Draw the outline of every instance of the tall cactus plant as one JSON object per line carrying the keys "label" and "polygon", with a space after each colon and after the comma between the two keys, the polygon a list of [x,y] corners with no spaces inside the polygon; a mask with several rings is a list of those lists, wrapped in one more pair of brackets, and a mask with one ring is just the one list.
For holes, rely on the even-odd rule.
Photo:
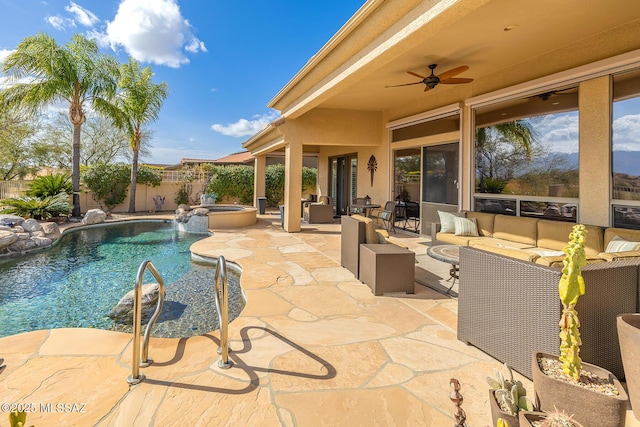
{"label": "tall cactus plant", "polygon": [[559,359],[562,364],[563,373],[579,381],[582,363],[579,354],[581,342],[579,329],[580,324],[575,306],[579,297],[585,293],[585,284],[580,270],[586,263],[585,249],[586,229],[584,225],[576,224],[569,237],[569,244],[562,250],[565,254],[561,278],[559,282],[559,296],[563,305],[563,309],[560,322],[560,336],[561,342]]}

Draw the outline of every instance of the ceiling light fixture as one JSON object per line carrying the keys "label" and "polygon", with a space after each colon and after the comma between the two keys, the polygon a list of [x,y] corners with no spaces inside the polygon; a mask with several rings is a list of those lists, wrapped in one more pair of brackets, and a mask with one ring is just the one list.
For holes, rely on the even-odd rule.
{"label": "ceiling light fixture", "polygon": [[514,25],[509,25],[504,28],[503,31],[510,31],[515,29],[519,26],[516,24],[512,24]]}

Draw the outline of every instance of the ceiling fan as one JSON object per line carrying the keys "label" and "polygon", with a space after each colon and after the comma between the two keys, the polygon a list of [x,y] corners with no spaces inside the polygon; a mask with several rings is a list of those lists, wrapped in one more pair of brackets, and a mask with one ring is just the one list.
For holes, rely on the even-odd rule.
{"label": "ceiling fan", "polygon": [[437,75],[433,73],[438,64],[432,64],[427,67],[432,71],[430,75],[426,77],[411,71],[406,73],[421,79],[420,81],[411,83],[397,85],[387,86],[387,88],[413,85],[418,84],[425,84],[425,92],[436,87],[439,84],[458,84],[469,83],[474,80],[471,78],[456,78],[455,76],[469,69],[469,67],[465,65],[454,68]]}

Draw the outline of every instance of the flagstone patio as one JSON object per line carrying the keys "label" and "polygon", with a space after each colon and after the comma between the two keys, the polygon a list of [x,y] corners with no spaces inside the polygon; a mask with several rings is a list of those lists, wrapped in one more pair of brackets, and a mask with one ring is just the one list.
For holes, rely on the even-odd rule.
{"label": "flagstone patio", "polygon": [[[394,294],[377,297],[340,264],[340,224],[304,225],[301,233],[289,234],[281,230],[279,215],[260,215],[256,226],[234,230],[214,230],[214,235],[193,245],[192,251],[205,256],[222,256],[243,268],[241,283],[249,300],[241,316],[229,325],[232,368],[225,370],[218,368],[218,331],[195,337],[179,339],[151,339],[149,354],[155,363],[141,370],[147,378],[139,385],[129,386],[126,379],[131,372],[131,334],[90,329],[62,329],[30,332],[0,339],[0,401],[29,406],[28,425],[166,426],[175,425],[250,426],[453,426],[450,378],[459,379],[469,426],[488,426],[491,422],[485,377],[504,366],[481,351],[456,340],[457,298],[442,293],[448,288],[449,265],[426,257],[427,238],[399,232],[391,235],[416,252],[416,294]],[[532,383],[521,376],[530,394]],[[0,415],[0,425],[7,425],[6,415]],[[630,414],[628,425],[639,425]]]}

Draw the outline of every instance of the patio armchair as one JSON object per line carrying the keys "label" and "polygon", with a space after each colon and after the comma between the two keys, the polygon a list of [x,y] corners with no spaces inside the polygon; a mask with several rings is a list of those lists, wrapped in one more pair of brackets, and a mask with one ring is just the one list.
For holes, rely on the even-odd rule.
{"label": "patio armchair", "polygon": [[395,219],[396,202],[392,201],[387,201],[383,209],[373,209],[369,217],[376,219],[376,221],[382,221],[387,232],[392,230],[395,232]]}
{"label": "patio armchair", "polygon": [[403,246],[388,238],[388,233],[384,230],[375,229],[374,219],[358,215],[348,216],[344,215],[341,218],[341,265],[351,271],[355,277],[370,287],[374,295],[380,295],[386,292],[401,292],[414,293],[415,253]]}
{"label": "patio armchair", "polygon": [[303,206],[303,217],[306,222],[310,224],[317,223],[332,223],[334,214],[332,201],[330,197],[326,196],[320,196],[317,202],[305,202]]}

